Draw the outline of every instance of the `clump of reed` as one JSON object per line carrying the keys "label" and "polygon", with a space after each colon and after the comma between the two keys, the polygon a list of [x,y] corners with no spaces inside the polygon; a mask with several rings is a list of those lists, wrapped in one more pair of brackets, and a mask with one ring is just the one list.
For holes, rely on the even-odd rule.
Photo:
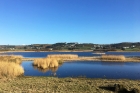
{"label": "clump of reed", "polygon": [[51,68],[55,68],[62,64],[63,62],[63,60],[67,59],[71,59],[78,58],[78,55],[68,54],[52,54],[54,55],[49,55],[45,58],[38,58],[34,60],[33,65],[33,66],[37,66],[39,68],[44,69]]}
{"label": "clump of reed", "polygon": [[58,67],[59,64],[57,59],[43,58],[38,58],[34,60],[33,65],[38,67],[39,68],[46,69],[52,67]]}
{"label": "clump of reed", "polygon": [[16,77],[22,75],[23,75],[24,71],[25,70],[21,67],[23,66],[20,66],[20,65],[13,62],[0,61],[0,78],[6,77],[7,78]]}
{"label": "clump of reed", "polygon": [[22,60],[23,57],[19,55],[1,55],[0,57],[0,61],[5,62],[14,62],[18,64],[19,64],[23,61]]}
{"label": "clump of reed", "polygon": [[73,59],[78,58],[78,55],[74,54],[51,54],[53,55],[48,55],[47,58],[54,58],[67,59]]}
{"label": "clump of reed", "polygon": [[125,61],[125,59],[126,59],[124,55],[102,55],[101,58],[103,60],[112,60],[117,61],[117,60],[121,61]]}

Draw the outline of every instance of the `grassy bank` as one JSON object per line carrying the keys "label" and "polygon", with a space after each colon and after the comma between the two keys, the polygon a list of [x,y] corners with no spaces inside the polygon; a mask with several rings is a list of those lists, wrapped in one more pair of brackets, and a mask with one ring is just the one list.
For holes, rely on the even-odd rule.
{"label": "grassy bank", "polygon": [[[12,92],[10,93],[67,93],[65,92],[70,93],[114,93],[115,89],[114,85],[117,84],[123,85],[124,88],[128,91],[133,90],[133,88],[140,90],[140,81],[138,80],[124,80],[126,79],[121,80],[103,79],[96,79],[78,78],[61,78],[43,77],[19,77],[21,78],[16,78],[12,80],[11,79],[5,80],[7,79],[0,79],[1,84],[0,85],[0,92],[8,93]],[[123,92],[118,92],[121,93]],[[125,93],[127,93],[126,91]]]}

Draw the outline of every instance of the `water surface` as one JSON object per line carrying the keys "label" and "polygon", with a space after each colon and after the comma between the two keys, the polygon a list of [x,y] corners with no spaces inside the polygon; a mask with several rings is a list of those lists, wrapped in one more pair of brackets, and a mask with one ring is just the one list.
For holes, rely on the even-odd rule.
{"label": "water surface", "polygon": [[24,75],[27,76],[53,76],[61,78],[64,77],[80,77],[95,78],[99,78],[116,79],[125,79],[123,78],[132,79],[140,79],[140,63],[130,62],[123,63],[121,62],[114,62],[116,63],[106,62],[85,61],[75,62],[77,61],[71,62],[66,62],[62,64],[59,68],[51,69],[42,70],[32,66],[32,61],[28,62],[27,63],[26,61],[22,63],[23,68],[24,66],[25,71]]}
{"label": "water surface", "polygon": [[[10,52],[5,54],[12,55],[10,54],[17,55],[22,55],[24,57],[45,57],[50,54],[77,54],[79,56],[100,56],[100,54],[96,54],[92,52]],[[115,55],[123,55],[127,57],[138,56],[140,57],[140,52],[105,52],[106,54]]]}

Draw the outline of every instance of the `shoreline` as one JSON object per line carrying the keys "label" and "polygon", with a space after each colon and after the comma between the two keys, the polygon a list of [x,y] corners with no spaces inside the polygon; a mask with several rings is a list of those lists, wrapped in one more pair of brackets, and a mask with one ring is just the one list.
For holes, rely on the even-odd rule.
{"label": "shoreline", "polygon": [[[4,53],[15,52],[91,52],[96,53],[97,52],[98,54],[98,51],[88,50],[81,50],[77,51],[79,50],[75,51],[71,51],[65,50],[67,51],[63,50],[56,50],[54,51],[0,51],[0,53]],[[140,52],[140,51],[106,51],[109,52]],[[105,53],[104,51],[103,53]],[[100,52],[99,51],[99,53],[100,53]]]}
{"label": "shoreline", "polygon": [[8,51],[0,52],[0,53],[4,53],[15,52],[94,52],[91,50],[85,50],[81,51]]}

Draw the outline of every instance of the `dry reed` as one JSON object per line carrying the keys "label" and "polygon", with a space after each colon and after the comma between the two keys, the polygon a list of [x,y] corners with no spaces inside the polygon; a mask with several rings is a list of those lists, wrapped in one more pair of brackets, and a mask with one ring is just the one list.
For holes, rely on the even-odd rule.
{"label": "dry reed", "polygon": [[126,57],[125,59],[125,56],[121,55],[102,55],[101,58],[103,60],[116,60],[125,61]]}
{"label": "dry reed", "polygon": [[67,59],[71,59],[78,58],[78,55],[74,54],[51,54],[53,55],[48,55],[47,58],[54,58]]}
{"label": "dry reed", "polygon": [[54,59],[46,58],[37,58],[39,59],[35,59],[33,63],[33,65],[43,69],[46,69],[50,67],[58,67],[58,63],[59,65],[58,60]]}
{"label": "dry reed", "polygon": [[21,65],[20,67],[20,65],[13,62],[10,62],[0,61],[0,76],[1,78],[5,77],[9,78],[10,77],[14,77],[22,75],[24,73],[24,69],[23,69]]}
{"label": "dry reed", "polygon": [[55,68],[59,66],[59,64],[62,64],[63,62],[63,60],[67,59],[71,59],[78,58],[78,55],[66,54],[56,54],[54,55],[48,55],[47,58],[39,58],[34,60],[33,65],[38,67],[39,68],[44,69],[51,68]]}
{"label": "dry reed", "polygon": [[19,64],[23,61],[22,60],[23,57],[19,55],[1,55],[0,57],[0,61],[5,62],[14,62],[18,64]]}
{"label": "dry reed", "polygon": [[52,59],[50,62],[50,67],[58,67],[58,61],[56,59]]}

